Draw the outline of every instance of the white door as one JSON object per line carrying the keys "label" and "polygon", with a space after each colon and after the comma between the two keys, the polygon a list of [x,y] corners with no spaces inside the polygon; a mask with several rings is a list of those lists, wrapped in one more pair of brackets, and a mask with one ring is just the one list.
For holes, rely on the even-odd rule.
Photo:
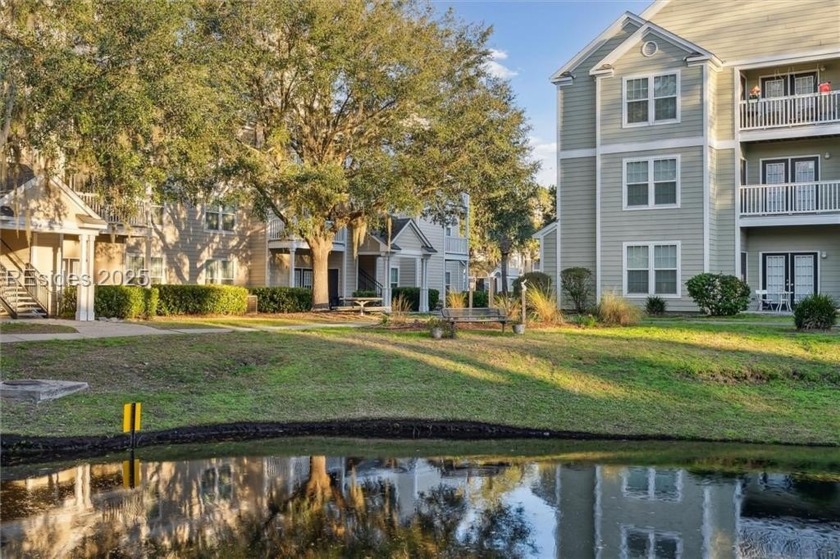
{"label": "white door", "polygon": [[793,276],[794,280],[793,291],[793,303],[796,304],[802,299],[810,295],[814,294],[814,287],[816,283],[816,255],[812,254],[795,254],[793,257]]}
{"label": "white door", "polygon": [[764,211],[767,213],[779,213],[785,211],[785,188],[784,184],[787,183],[788,167],[788,160],[763,161],[763,183],[767,185],[781,185],[779,186],[768,186],[765,190],[765,196]]}
{"label": "white door", "polygon": [[792,159],[792,183],[803,183],[805,184],[795,186],[793,192],[793,203],[794,211],[801,212],[811,212],[816,211],[817,207],[816,185],[815,183],[818,179],[817,158]]}
{"label": "white door", "polygon": [[787,290],[786,279],[787,255],[765,255],[765,288],[771,301],[778,301],[778,297]]}

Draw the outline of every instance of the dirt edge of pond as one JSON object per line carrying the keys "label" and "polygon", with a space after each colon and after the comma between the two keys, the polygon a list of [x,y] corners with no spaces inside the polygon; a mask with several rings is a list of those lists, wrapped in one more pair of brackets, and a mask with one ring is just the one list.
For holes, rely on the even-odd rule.
{"label": "dirt edge of pond", "polygon": [[[528,428],[478,422],[428,420],[408,418],[390,419],[367,419],[280,423],[272,422],[246,422],[182,427],[166,430],[136,433],[136,448],[170,444],[231,442],[286,437],[320,436],[389,439],[440,439],[451,440],[538,439],[709,442],[752,444],[757,441],[737,439],[698,438],[651,434],[615,434]],[[0,438],[0,464],[5,465],[39,462],[58,459],[91,457],[113,451],[129,450],[130,439],[126,434],[101,436],[45,437],[4,434]],[[838,446],[828,443],[800,443],[795,446],[830,447]]]}

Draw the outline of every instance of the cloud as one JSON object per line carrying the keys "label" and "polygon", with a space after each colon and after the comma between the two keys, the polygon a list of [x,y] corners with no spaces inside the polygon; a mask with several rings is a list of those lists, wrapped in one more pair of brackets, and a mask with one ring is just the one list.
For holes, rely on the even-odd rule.
{"label": "cloud", "polygon": [[485,68],[492,76],[503,79],[508,79],[518,75],[518,73],[499,62],[508,59],[508,55],[507,52],[496,49],[490,49],[490,60],[485,63]]}
{"label": "cloud", "polygon": [[557,142],[544,142],[539,137],[531,136],[529,139],[529,143],[532,149],[532,154],[533,158],[541,163],[541,168],[537,175],[537,181],[540,185],[547,186],[555,185],[557,178],[556,158],[557,146]]}

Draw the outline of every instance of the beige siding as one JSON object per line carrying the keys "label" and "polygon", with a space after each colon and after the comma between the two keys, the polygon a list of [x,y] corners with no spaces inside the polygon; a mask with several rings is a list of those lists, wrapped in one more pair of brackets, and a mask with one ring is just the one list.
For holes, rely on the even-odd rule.
{"label": "beige siding", "polygon": [[[687,279],[703,271],[703,166],[702,147],[652,152],[637,152],[604,156],[602,176],[602,255],[602,290],[612,290],[621,293],[623,289],[623,242],[640,242],[678,241],[682,244],[680,250],[681,272],[681,299],[669,300],[669,310],[697,310],[687,294],[684,284]],[[623,210],[622,159],[627,158],[680,155],[680,208],[671,209]]]}
{"label": "beige siding", "polygon": [[[755,228],[749,229],[746,234],[746,243],[741,249],[748,252],[748,280],[753,290],[760,289],[761,281],[761,252],[818,252],[818,271],[820,292],[840,299],[840,226],[835,225],[817,226]],[[825,258],[820,257],[822,252],[826,254]]]}
{"label": "beige siding", "polygon": [[595,88],[594,81],[588,74],[590,69],[619,45],[639,27],[630,21],[625,27],[587,58],[572,72],[575,76],[573,84],[557,88],[558,134],[560,141],[559,150],[569,150],[591,148],[595,147]]}
{"label": "beige siding", "polygon": [[555,284],[558,280],[557,257],[556,251],[557,233],[557,228],[555,230],[545,235],[541,240],[542,254],[542,258],[540,263],[541,267],[541,271],[549,276]]}
{"label": "beige siding", "polygon": [[[686,51],[654,35],[649,34],[646,39],[654,40],[659,46],[658,52],[650,57],[644,57],[640,51],[641,45],[634,47],[614,64],[615,74],[612,78],[602,78],[601,115],[601,141],[603,145],[619,143],[660,140],[682,137],[698,137],[703,135],[703,72],[701,66],[686,67],[684,60]],[[666,73],[675,70],[679,72],[679,91],[680,119],[679,123],[623,127],[623,86],[624,78]]]}
{"label": "beige siding", "polygon": [[787,1],[742,0],[737,2],[729,0],[673,0],[652,18],[653,22],[712,52],[725,62],[753,57],[761,57],[837,47],[840,25],[840,3],[835,0],[807,0]]}
{"label": "beige siding", "polygon": [[719,141],[734,139],[735,116],[734,107],[735,86],[734,81],[734,74],[731,68],[724,68],[716,71],[709,70],[711,92],[710,96],[711,104],[711,112],[710,116],[712,128],[712,137]]}
{"label": "beige siding", "polygon": [[718,150],[710,149],[713,160],[711,179],[712,185],[711,227],[710,232],[713,240],[712,255],[710,262],[710,272],[717,273],[735,274],[735,227],[736,213],[738,208],[736,198],[736,187],[738,179],[734,150]]}
{"label": "beige siding", "polygon": [[[748,184],[761,184],[761,159],[783,158],[814,155],[819,156],[819,174],[820,180],[840,180],[840,139],[836,138],[820,138],[822,139],[745,144],[742,149],[742,156],[747,160],[748,168]],[[827,160],[824,156],[827,152],[830,156]]]}
{"label": "beige siding", "polygon": [[[560,270],[571,267],[584,267],[590,269],[594,275],[596,271],[596,262],[595,175],[595,158],[580,158],[562,161],[560,175],[560,240],[561,244],[560,261],[557,266]],[[554,257],[546,254],[546,258]]]}
{"label": "beige siding", "polygon": [[249,237],[249,247],[251,256],[250,263],[250,270],[249,285],[254,286],[268,286],[267,262],[268,254],[266,234],[266,225],[261,223],[260,225],[255,227],[252,233]]}

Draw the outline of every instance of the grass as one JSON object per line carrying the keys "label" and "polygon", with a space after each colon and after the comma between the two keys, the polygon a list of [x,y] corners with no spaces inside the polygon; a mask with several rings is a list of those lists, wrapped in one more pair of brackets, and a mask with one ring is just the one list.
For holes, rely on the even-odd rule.
{"label": "grass", "polygon": [[11,321],[0,322],[0,334],[44,334],[67,333],[75,333],[78,331],[74,328],[69,326],[46,323],[42,323]]}
{"label": "grass", "polygon": [[145,337],[5,345],[0,360],[4,378],[44,377],[87,381],[91,391],[38,406],[20,403],[3,403],[2,432],[35,435],[111,434],[119,432],[123,402],[136,400],[144,403],[144,429],[151,430],[191,425],[243,421],[301,421],[373,417],[407,417],[485,421],[530,427],[615,434],[656,434],[695,438],[840,445],[840,345],[835,334],[799,334],[778,328],[736,323],[726,325],[689,322],[617,328],[530,330],[526,336],[500,335],[499,331],[465,330],[454,340],[432,340],[427,333],[338,329],[300,332],[238,332],[216,337],[186,335],[168,338],[165,353],[157,339]]}
{"label": "grass", "polygon": [[363,316],[356,312],[351,313],[298,313],[276,314],[261,314],[254,316],[211,316],[191,317],[187,316],[167,317],[158,317],[153,320],[142,322],[142,324],[157,328],[166,329],[199,328],[212,327],[265,328],[291,326],[299,326],[311,324],[336,324],[364,322],[374,324],[378,321],[378,316],[368,314]]}

